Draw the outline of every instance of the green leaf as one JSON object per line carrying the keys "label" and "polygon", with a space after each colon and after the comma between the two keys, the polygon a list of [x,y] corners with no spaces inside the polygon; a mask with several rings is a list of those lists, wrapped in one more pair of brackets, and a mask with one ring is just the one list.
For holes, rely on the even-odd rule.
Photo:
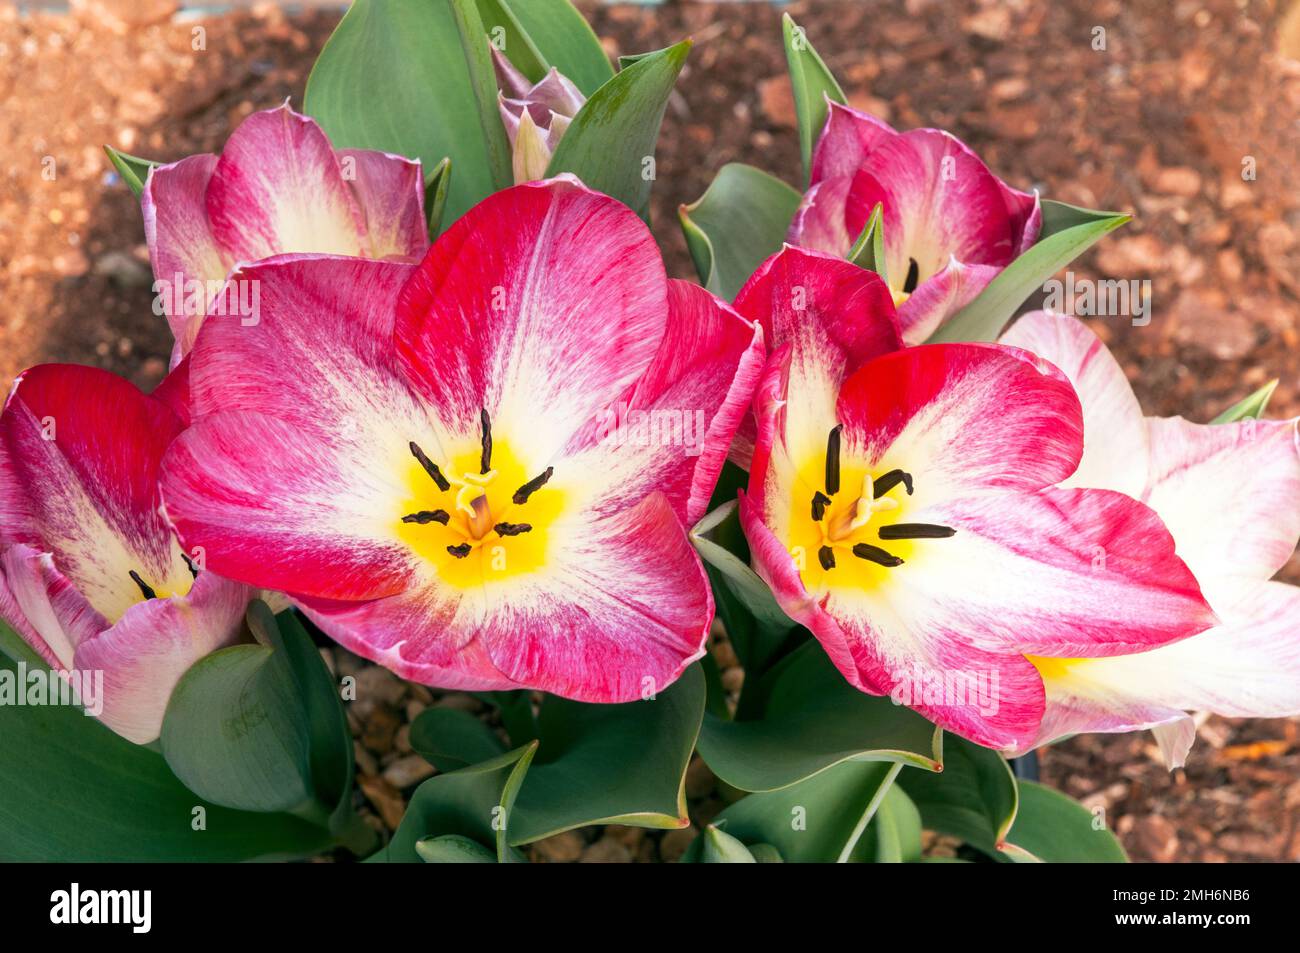
{"label": "green leaf", "polygon": [[505,752],[505,745],[487,724],[467,712],[450,709],[430,708],[420,713],[411,725],[409,738],[412,749],[445,773],[494,758]]}
{"label": "green leaf", "polygon": [[645,217],[654,174],[647,177],[645,159],[652,159],[667,101],[693,44],[688,40],[643,57],[596,90],[576,115],[553,154],[547,170],[548,177],[568,172],[576,175],[589,187],[614,197]]}
{"label": "green leaf", "polygon": [[495,79],[485,32],[472,0],[356,0],[326,43],[308,79],[304,110],[319,121],[337,148],[375,148],[419,159],[427,170],[449,157],[457,172],[447,190],[446,217],[454,221],[481,198],[513,183],[508,139],[497,112]]}
{"label": "green leaf", "polygon": [[1008,844],[1027,855],[1023,859],[1036,859],[1048,862],[1124,863],[1128,859],[1118,840],[1105,826],[1101,819],[1076,801],[1059,792],[1032,781],[1019,781],[1019,808],[1009,835],[1014,844]]}
{"label": "green leaf", "polygon": [[[785,862],[809,862],[846,861],[851,857],[859,840],[901,767],[881,763],[847,762],[787,788],[772,792],[750,794],[725,809],[714,820],[713,824],[741,842],[770,845]],[[696,840],[683,860],[694,863],[702,860],[705,851],[704,836]]]}
{"label": "green leaf", "polygon": [[[370,860],[378,862],[415,862],[429,859],[429,853],[445,856],[446,844],[437,847],[428,841],[452,835],[462,837],[481,847],[493,844],[498,862],[508,862],[522,859],[508,844],[515,821],[515,801],[537,748],[534,742],[480,763],[428,779],[418,787],[390,844]],[[424,842],[424,853],[416,846]]]}
{"label": "green leaf", "polygon": [[538,722],[540,747],[511,818],[511,844],[526,844],[578,826],[607,823],[667,829],[686,827],[685,771],[696,741],[705,703],[704,676],[694,664],[671,686],[650,700],[611,705],[587,704],[550,696],[543,701]]}
{"label": "green leaf", "polygon": [[978,296],[938,329],[928,342],[994,341],[1027,298],[1059,270],[1079,256],[1104,236],[1131,220],[1130,215],[1084,209],[1045,199],[1042,203],[1043,225],[1038,242],[999,273]]}
{"label": "green leaf", "polygon": [[848,684],[816,642],[810,642],[789,655],[774,672],[762,719],[746,721],[726,721],[706,715],[699,739],[699,752],[712,771],[726,783],[745,791],[773,791],[791,786],[847,761],[907,763],[932,772],[945,762],[940,731],[923,717],[885,697],[867,695]]}
{"label": "green leaf", "polygon": [[857,862],[890,863],[913,863],[921,861],[922,841],[922,824],[919,809],[896,783],[888,789],[875,815],[853,853],[853,860]]}
{"label": "green leaf", "polygon": [[1016,817],[1018,794],[1014,777],[1005,758],[997,752],[974,744],[949,733],[944,740],[943,773],[907,772],[900,780],[900,784],[919,810],[925,828],[956,837],[993,857],[1002,859],[1007,833]]}
{"label": "green leaf", "polygon": [[451,175],[451,159],[446,157],[424,173],[424,202],[430,239],[436,238],[440,232],[445,210]]}
{"label": "green leaf", "polygon": [[693,203],[679,207],[679,219],[700,281],[715,294],[731,302],[749,277],[766,258],[780,250],[800,201],[799,193],[782,181],[751,166],[730,162],[723,166],[704,194]]}
{"label": "green leaf", "polygon": [[600,42],[580,12],[567,0],[476,0],[482,21],[489,36],[495,38],[495,29],[500,28],[505,41],[502,51],[516,68],[534,82],[540,81],[551,67],[555,67],[588,96],[611,78],[614,72]]}
{"label": "green leaf", "polygon": [[415,850],[420,859],[427,863],[496,863],[497,859],[493,852],[476,841],[461,835],[441,835],[443,836],[425,838],[416,842]]}
{"label": "green leaf", "polygon": [[[331,846],[333,839],[328,831],[289,814],[234,811],[203,800],[185,788],[157,752],[128,742],[76,707],[1,705],[0,720],[0,856],[9,861],[78,862],[158,862],[270,860],[309,856]],[[14,650],[23,664],[0,656],[0,679],[15,678],[32,670],[26,651]],[[9,654],[18,638],[0,623],[0,647]]]}
{"label": "green leaf", "polygon": [[886,262],[884,249],[883,228],[883,204],[877,202],[861,234],[850,251],[848,259],[863,268],[876,272],[887,284]]}
{"label": "green leaf", "polygon": [[847,100],[841,88],[822,59],[808,40],[803,28],[797,25],[788,13],[783,15],[783,30],[785,50],[795,102],[805,185],[810,181],[813,148],[826,123],[829,111],[828,100],[847,105]]}
{"label": "green leaf", "polygon": [[197,662],[183,675],[173,692],[164,721],[161,739],[162,753],[178,778],[191,790],[214,803],[241,810],[298,812],[326,823],[351,786],[351,742],[338,694],[317,650],[291,612],[284,613],[279,625],[266,604],[257,600],[248,607],[248,623],[260,640],[258,644],[238,645],[216,651]]}
{"label": "green leaf", "polygon": [[1274,379],[1232,406],[1214,418],[1210,423],[1219,424],[1234,422],[1250,418],[1257,419],[1261,418],[1279,382],[1278,379]]}
{"label": "green leaf", "polygon": [[123,153],[105,144],[104,150],[115,168],[125,183],[131,190],[137,199],[141,196],[147,181],[149,169],[162,164],[153,160],[145,159]]}
{"label": "green leaf", "polygon": [[754,855],[738,840],[711,823],[706,828],[702,836],[701,863],[757,863]]}

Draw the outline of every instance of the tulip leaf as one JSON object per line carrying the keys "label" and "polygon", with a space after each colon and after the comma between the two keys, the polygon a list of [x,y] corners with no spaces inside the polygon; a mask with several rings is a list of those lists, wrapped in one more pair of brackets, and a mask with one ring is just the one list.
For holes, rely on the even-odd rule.
{"label": "tulip leaf", "polygon": [[699,754],[720,779],[738,789],[758,792],[780,790],[820,774],[844,762],[898,762],[916,766],[927,771],[938,771],[945,762],[941,733],[923,717],[885,697],[870,696],[849,685],[816,642],[809,642],[783,659],[770,673],[762,719],[726,721],[707,714],[699,738]]}
{"label": "tulip leaf", "polygon": [[847,98],[825,63],[810,43],[804,31],[788,13],[783,15],[783,32],[785,49],[795,103],[805,185],[809,182],[811,175],[812,153],[817,140],[826,124],[829,112],[829,101],[847,105]]}
{"label": "tulip leaf", "polygon": [[290,611],[276,618],[264,602],[256,601],[249,606],[247,621],[259,641],[255,644],[242,644],[215,651],[191,666],[174,688],[163,724],[161,747],[169,766],[187,787],[214,803],[241,810],[292,811],[326,824],[351,788],[351,740],[337,690],[312,641]]}
{"label": "tulip leaf", "polygon": [[588,97],[614,75],[609,59],[595,34],[582,15],[569,0],[476,0],[486,32],[516,68],[532,81],[539,82],[552,66],[573,82]]}
{"label": "tulip leaf", "polygon": [[470,845],[461,844],[460,854],[475,853],[473,845],[487,850],[490,845],[498,862],[522,861],[521,855],[509,846],[515,820],[515,801],[537,749],[535,742],[496,756],[488,760],[428,779],[417,788],[390,843],[369,861],[376,862],[417,862],[423,860],[445,861],[448,845],[434,846],[428,840],[457,836],[468,840]]}
{"label": "tulip leaf", "polygon": [[680,828],[688,825],[684,791],[685,771],[696,741],[705,703],[704,678],[698,665],[691,665],[675,683],[651,699],[620,704],[587,704],[547,695],[538,717],[539,749],[522,789],[511,820],[510,843],[517,845],[529,843],[569,829],[592,824],[609,823],[656,828]]}
{"label": "tulip leaf", "polygon": [[852,860],[859,862],[888,863],[914,863],[921,861],[922,841],[922,824],[920,814],[916,806],[898,784],[888,789],[875,815],[854,850]]}
{"label": "tulip leaf", "polygon": [[451,176],[451,161],[449,157],[445,157],[424,174],[424,203],[429,235],[431,240],[436,238],[440,232],[445,211]]}
{"label": "tulip leaf", "polygon": [[[846,861],[852,858],[858,843],[902,765],[862,762],[847,762],[779,791],[749,794],[720,812],[712,824],[741,843],[770,845],[786,863]],[[705,834],[695,840],[683,858],[683,862],[701,862],[705,856]]]}
{"label": "tulip leaf", "polygon": [[1042,203],[1043,225],[1037,242],[1012,262],[987,285],[979,295],[939,328],[928,342],[995,341],[1026,299],[1058,271],[1079,256],[1104,236],[1130,221],[1130,215],[1084,209],[1045,199]]}
{"label": "tulip leaf", "polygon": [[995,858],[1006,859],[1006,837],[1016,816],[1019,801],[1016,781],[1005,758],[997,752],[974,744],[953,734],[947,734],[944,739],[943,773],[906,772],[899,782],[919,810],[925,828],[955,837]]}
{"label": "tulip leaf", "polygon": [[706,828],[701,837],[702,841],[700,863],[757,863],[755,857],[743,843],[711,823]]}
{"label": "tulip leaf", "polygon": [[[335,840],[327,830],[289,814],[234,811],[203,800],[185,788],[158,752],[125,740],[74,706],[0,704],[0,856],[8,861],[113,862],[157,862],[266,860],[305,857],[330,847]],[[19,657],[14,661],[0,655],[0,692],[10,679],[26,682],[36,670],[45,673],[43,662],[35,661],[8,628],[0,622],[0,651]]]}
{"label": "tulip leaf", "polygon": [[1233,405],[1213,419],[1211,424],[1219,424],[1235,422],[1247,419],[1257,419],[1261,418],[1279,382],[1276,378],[1242,400]]}
{"label": "tulip leaf", "polygon": [[764,260],[781,249],[800,201],[799,193],[782,181],[754,167],[738,163],[729,163],[721,168],[705,193],[693,203],[679,207],[679,219],[700,280],[712,293],[731,301],[745,282]]}
{"label": "tulip leaf", "polygon": [[1127,863],[1126,854],[1116,837],[1106,828],[1100,815],[1095,815],[1076,801],[1039,783],[1021,780],[1019,784],[1019,808],[1009,834],[1009,849],[1019,852],[1017,859],[1041,860],[1046,862],[1091,863]]}
{"label": "tulip leaf", "polygon": [[466,712],[452,709],[430,708],[420,713],[411,725],[409,738],[412,749],[445,773],[493,758],[505,752],[506,747],[492,729],[480,719]]}
{"label": "tulip leaf", "polygon": [[877,202],[862,232],[849,252],[848,259],[862,268],[876,272],[884,282],[888,283],[883,236],[883,204]]}
{"label": "tulip leaf", "polygon": [[493,852],[473,839],[460,835],[449,834],[435,837],[427,837],[416,842],[415,850],[420,859],[427,863],[497,863],[497,858]]}
{"label": "tulip leaf", "polygon": [[446,215],[452,222],[490,193],[513,184],[509,143],[497,111],[496,82],[485,32],[473,0],[355,0],[323,48],[308,79],[304,109],[322,125],[336,147],[377,149],[419,159],[427,170],[449,157],[457,173],[447,186]]}
{"label": "tulip leaf", "polygon": [[104,150],[116,170],[138,200],[141,196],[147,182],[149,170],[163,163],[126,154],[105,144]]}
{"label": "tulip leaf", "polygon": [[549,177],[567,172],[578,176],[587,186],[618,199],[644,217],[648,216],[649,197],[655,174],[653,162],[656,143],[667,102],[691,48],[690,39],[642,57],[597,89],[580,109],[557,146],[546,171]]}

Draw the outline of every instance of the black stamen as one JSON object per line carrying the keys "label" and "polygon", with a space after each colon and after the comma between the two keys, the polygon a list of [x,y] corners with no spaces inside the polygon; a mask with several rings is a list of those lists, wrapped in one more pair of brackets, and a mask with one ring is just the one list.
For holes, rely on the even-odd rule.
{"label": "black stamen", "polygon": [[492,449],[492,441],[490,417],[486,409],[481,409],[481,442],[482,448],[480,470],[480,474],[487,474],[490,469]]}
{"label": "black stamen", "polygon": [[432,462],[415,442],[411,441],[409,445],[410,451],[433,480],[440,490],[445,492],[450,489],[450,484],[436,464]]}
{"label": "black stamen", "polygon": [[153,599],[157,598],[156,591],[148,585],[134,569],[129,571],[129,575],[140,589],[145,599]]}
{"label": "black stamen", "polygon": [[878,498],[884,495],[900,483],[904,483],[908,496],[913,494],[913,482],[912,475],[898,468],[887,472],[873,482],[873,497]]}
{"label": "black stamen", "polygon": [[553,474],[553,467],[548,467],[543,473],[529,481],[514,492],[512,499],[513,503],[518,504],[525,503],[531,495],[547,483]]}
{"label": "black stamen", "polygon": [[853,554],[858,557],[886,567],[895,567],[903,564],[903,560],[889,553],[884,549],[863,543],[858,543],[852,547]]}
{"label": "black stamen", "polygon": [[402,521],[406,523],[427,524],[432,522],[436,522],[446,526],[449,521],[449,513],[441,509],[431,511],[426,510],[408,514],[402,517]]}
{"label": "black stamen", "polygon": [[826,508],[831,502],[830,498],[820,491],[816,491],[812,501],[812,517],[814,521],[820,522],[825,514]]}
{"label": "black stamen", "polygon": [[446,547],[447,551],[452,555],[458,558],[465,558],[470,554],[472,547],[468,542],[453,546],[450,545]]}
{"label": "black stamen", "polygon": [[197,578],[199,571],[198,567],[188,555],[182,552],[182,558],[186,564],[193,578]]}
{"label": "black stamen", "polygon": [[919,282],[919,267],[917,262],[914,258],[910,258],[908,270],[903,287],[903,292],[909,294],[914,292]]}
{"label": "black stamen", "polygon": [[936,539],[952,537],[957,530],[949,527],[937,524],[913,523],[900,523],[879,527],[878,534],[882,540],[927,539]]}
{"label": "black stamen", "polygon": [[818,552],[818,558],[822,569],[828,571],[834,568],[836,564],[834,553],[832,548],[828,546],[822,546]]}
{"label": "black stamen", "polygon": [[829,431],[825,464],[825,491],[832,496],[838,492],[840,487],[840,449],[842,425],[838,424]]}
{"label": "black stamen", "polygon": [[503,522],[495,525],[494,530],[500,535],[504,537],[520,535],[531,531],[533,527],[527,523],[513,523]]}

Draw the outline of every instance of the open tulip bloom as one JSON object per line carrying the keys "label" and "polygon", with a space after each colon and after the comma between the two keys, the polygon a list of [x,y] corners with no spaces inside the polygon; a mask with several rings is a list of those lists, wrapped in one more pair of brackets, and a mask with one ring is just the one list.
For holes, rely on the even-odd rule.
{"label": "open tulip bloom", "polygon": [[847,256],[878,203],[883,208],[885,268],[905,343],[924,342],[943,322],[975,298],[1001,270],[1035,243],[1042,222],[1038,196],[1015,190],[996,177],[969,148],[950,134],[933,128],[897,132],[881,120],[838,103],[829,102],[829,117],[813,152],[810,186],[791,226],[788,239],[792,244],[840,256]]}
{"label": "open tulip bloom", "polygon": [[1055,363],[1073,382],[1084,408],[1084,449],[1081,465],[1065,486],[1109,487],[1146,502],[1160,516],[1222,623],[1197,636],[1143,652],[1103,658],[1090,655],[1034,660],[1046,686],[1046,712],[1035,743],[1085,731],[1119,732],[1152,727],[1169,766],[1181,766],[1196,735],[1191,710],[1241,717],[1279,717],[1300,713],[1300,588],[1270,580],[1295,550],[1300,534],[1300,450],[1296,421],[1247,420],[1217,425],[1195,424],[1181,418],[1144,417],[1122,369],[1093,332],[1075,318],[1038,312],[1022,317],[1002,339]]}
{"label": "open tulip bloom", "polygon": [[1078,397],[1061,371],[1021,349],[989,344],[927,345],[902,349],[889,290],[876,274],[825,255],[788,247],[764,263],[736,299],[736,310],[760,324],[776,349],[756,396],[758,438],[740,516],[759,572],[789,615],[812,631],[843,675],[864,692],[892,695],[950,730],[988,747],[1022,750],[1038,738],[1047,702],[1036,658],[1110,657],[1150,649],[1194,635],[1216,621],[1169,533],[1150,507],[1113,490],[1058,488],[1078,467],[1083,449],[1083,420]]}
{"label": "open tulip bloom", "polygon": [[764,360],[761,332],[699,287],[668,279],[648,229],[626,206],[564,178],[507,189],[485,200],[441,236],[420,265],[332,258],[274,260],[240,269],[237,279],[260,282],[261,320],[252,328],[230,320],[207,320],[189,359],[195,423],[172,444],[163,469],[165,507],[187,546],[204,546],[209,567],[236,580],[287,592],[320,627],[347,647],[421,683],[472,689],[538,688],[587,701],[623,701],[647,696],[669,685],[701,653],[714,608],[707,578],[683,528],[701,517]]}

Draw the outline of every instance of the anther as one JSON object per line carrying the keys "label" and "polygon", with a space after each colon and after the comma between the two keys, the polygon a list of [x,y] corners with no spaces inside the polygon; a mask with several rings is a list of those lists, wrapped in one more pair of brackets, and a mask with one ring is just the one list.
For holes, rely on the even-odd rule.
{"label": "anther", "polygon": [[450,483],[441,472],[437,465],[433,463],[415,442],[411,441],[409,445],[409,450],[433,480],[440,490],[445,492],[450,489]]}
{"label": "anther", "polygon": [[450,545],[446,547],[447,551],[456,558],[464,558],[468,556],[472,550],[472,546],[468,543],[463,543],[456,545]]}
{"label": "anther", "polygon": [[147,584],[139,574],[133,568],[129,573],[130,578],[135,582],[141,591],[145,599],[153,599],[157,598],[157,594],[155,590]]}
{"label": "anther", "polygon": [[886,567],[895,567],[903,564],[903,560],[889,553],[884,549],[863,543],[858,543],[852,547],[853,554],[858,557]]}
{"label": "anther", "polygon": [[949,538],[955,535],[956,529],[938,524],[912,523],[899,523],[879,527],[878,532],[879,537],[884,540],[929,539]]}
{"label": "anther", "polygon": [[819,522],[823,519],[826,511],[826,507],[832,502],[830,498],[820,491],[816,491],[812,500],[812,507],[811,511],[813,520]]}
{"label": "anther", "polygon": [[513,494],[512,501],[516,504],[524,504],[531,495],[546,484],[553,474],[553,467],[547,467],[543,473],[524,484]]}
{"label": "anther", "polygon": [[496,524],[493,528],[498,534],[504,537],[515,536],[523,534],[531,531],[533,527],[527,523],[516,523],[503,522]]}
{"label": "anther", "polygon": [[449,513],[442,509],[431,511],[420,511],[403,516],[401,520],[405,523],[413,523],[422,525],[435,522],[445,525],[449,524]]}
{"label": "anther", "polygon": [[492,445],[491,424],[489,415],[485,407],[481,412],[481,443],[482,449],[481,454],[480,473],[485,475],[489,472],[491,463]]}
{"label": "anther", "polygon": [[825,487],[827,494],[832,496],[838,492],[840,487],[840,450],[842,425],[838,424],[829,431],[825,464]]}
{"label": "anther", "polygon": [[873,489],[873,498],[879,498],[899,484],[903,483],[909,496],[913,494],[913,482],[912,475],[898,468],[885,473],[880,477],[874,480]]}
{"label": "anther", "polygon": [[836,564],[835,558],[833,550],[830,546],[821,546],[818,552],[818,559],[822,569],[828,571],[834,568]]}
{"label": "anther", "polygon": [[197,578],[199,571],[198,567],[188,555],[182,552],[181,555],[185,563],[193,578]]}

